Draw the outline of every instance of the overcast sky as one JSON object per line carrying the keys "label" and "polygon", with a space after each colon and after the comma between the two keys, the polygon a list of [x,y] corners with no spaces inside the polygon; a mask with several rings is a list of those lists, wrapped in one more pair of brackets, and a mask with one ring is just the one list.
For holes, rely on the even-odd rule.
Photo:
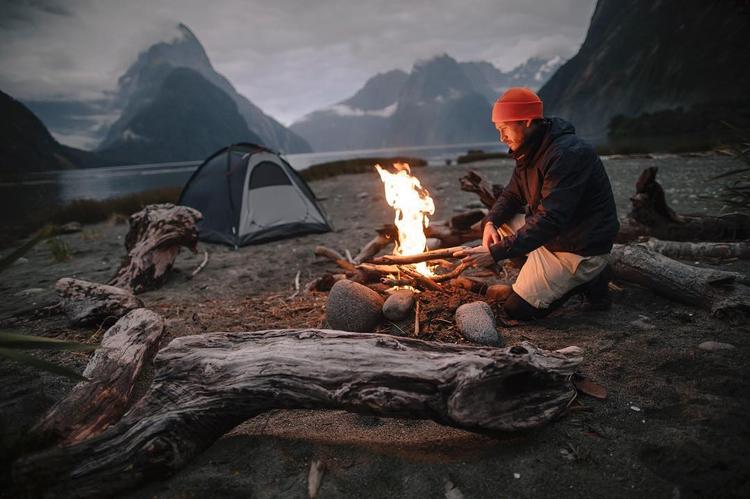
{"label": "overcast sky", "polygon": [[135,60],[137,53],[156,41],[173,36],[175,23],[182,22],[189,26],[203,44],[213,64],[245,96],[286,125],[309,112],[349,97],[373,74],[396,68],[409,70],[415,61],[446,53],[461,61],[486,59],[505,71],[533,56],[573,56],[584,39],[596,0],[446,0],[424,1],[402,0],[277,0],[271,1],[217,0],[0,0],[0,89],[19,99],[93,99],[115,88],[117,77]]}

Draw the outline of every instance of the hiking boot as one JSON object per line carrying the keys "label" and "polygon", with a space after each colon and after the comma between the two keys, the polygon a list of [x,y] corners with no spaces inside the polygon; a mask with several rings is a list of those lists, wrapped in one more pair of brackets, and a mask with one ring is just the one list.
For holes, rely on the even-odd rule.
{"label": "hiking boot", "polygon": [[611,307],[612,301],[608,285],[612,274],[611,268],[608,264],[595,278],[584,286],[582,291],[585,301],[583,309],[591,311],[602,311],[607,310]]}

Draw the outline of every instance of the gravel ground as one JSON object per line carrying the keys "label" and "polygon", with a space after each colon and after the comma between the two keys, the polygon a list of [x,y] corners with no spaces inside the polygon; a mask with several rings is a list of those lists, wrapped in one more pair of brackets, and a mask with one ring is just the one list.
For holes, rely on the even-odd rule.
{"label": "gravel ground", "polygon": [[[333,411],[274,411],[241,424],[174,476],[129,492],[126,497],[306,497],[309,465],[319,459],[325,466],[319,497],[500,497],[733,497],[750,497],[750,424],[747,419],[750,331],[747,325],[731,326],[710,317],[706,312],[670,302],[640,287],[622,285],[609,312],[583,313],[572,303],[554,316],[528,325],[499,329],[508,345],[527,340],[549,350],[575,344],[586,350],[581,372],[609,389],[606,401],[581,397],[575,411],[543,429],[498,439],[421,421],[379,418]],[[167,317],[167,338],[209,331],[317,325],[325,302],[323,295],[303,314],[277,314],[299,270],[303,283],[333,268],[316,260],[312,250],[318,243],[354,253],[374,235],[373,227],[392,221],[392,211],[385,203],[376,173],[335,177],[310,184],[334,222],[336,231],[238,249],[200,244],[210,255],[209,264],[193,281],[186,277],[200,262],[203,255],[180,254],[172,277],[163,288],[140,295],[147,305]],[[112,276],[122,255],[127,226],[102,224],[85,227],[83,232],[60,237],[72,247],[70,261],[53,263],[49,246],[41,243],[4,273],[1,283],[0,325],[42,335],[96,342],[102,330],[69,328],[61,316],[33,319],[28,312],[54,302],[53,283],[60,277],[74,277],[103,282]],[[708,177],[742,166],[733,159],[711,155],[605,158],[620,215],[627,212],[637,176],[644,168],[656,165],[670,204],[680,213],[716,213],[726,210],[717,197],[722,184]],[[73,384],[1,361],[0,426],[4,443],[26,428]],[[496,182],[504,184],[512,169],[511,160],[414,170],[436,200],[435,220],[447,219],[476,202],[476,196],[458,190],[458,178],[471,167]],[[49,357],[82,370],[88,357],[69,353]],[[735,350],[711,352],[696,347],[707,339],[734,344]],[[750,264],[732,261],[718,267],[748,274]],[[148,383],[148,372],[139,389]]]}

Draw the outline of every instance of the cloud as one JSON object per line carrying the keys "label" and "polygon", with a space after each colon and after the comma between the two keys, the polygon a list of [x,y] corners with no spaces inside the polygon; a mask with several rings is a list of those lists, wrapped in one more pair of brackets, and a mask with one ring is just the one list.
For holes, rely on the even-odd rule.
{"label": "cloud", "polygon": [[415,61],[446,52],[459,60],[488,60],[506,71],[533,56],[574,55],[583,40],[596,0],[571,0],[554,2],[523,0],[410,1],[374,0],[359,3],[342,0],[278,0],[274,2],[227,0],[212,2],[209,7],[203,0],[130,0],[124,3],[111,0],[24,1],[14,0],[2,7],[0,27],[0,88],[21,99],[94,99],[115,88],[117,78],[145,46],[170,36],[177,21],[186,23],[202,42],[214,66],[246,96],[270,114],[286,124],[311,111],[341,101],[355,92],[371,75],[397,68],[409,70]]}

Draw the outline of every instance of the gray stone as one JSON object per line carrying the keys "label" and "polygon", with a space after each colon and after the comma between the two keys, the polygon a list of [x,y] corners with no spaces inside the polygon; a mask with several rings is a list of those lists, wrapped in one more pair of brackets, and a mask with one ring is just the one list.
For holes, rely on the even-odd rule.
{"label": "gray stone", "polygon": [[495,327],[495,318],[490,307],[486,302],[476,301],[459,306],[456,312],[455,317],[456,325],[464,338],[476,343],[493,346],[502,346],[503,342]]}
{"label": "gray stone", "polygon": [[698,345],[698,348],[708,351],[733,350],[736,347],[732,344],[713,341],[706,341]]}
{"label": "gray stone", "polygon": [[409,290],[404,289],[402,290],[397,290],[386,299],[382,309],[384,316],[388,319],[394,321],[399,321],[405,318],[414,305],[415,301],[415,297],[413,292]]}
{"label": "gray stone", "polygon": [[367,287],[349,280],[342,280],[335,283],[329,293],[326,309],[326,319],[331,328],[340,330],[358,332],[371,332],[376,328],[382,317],[381,313],[384,301],[378,293]]}

